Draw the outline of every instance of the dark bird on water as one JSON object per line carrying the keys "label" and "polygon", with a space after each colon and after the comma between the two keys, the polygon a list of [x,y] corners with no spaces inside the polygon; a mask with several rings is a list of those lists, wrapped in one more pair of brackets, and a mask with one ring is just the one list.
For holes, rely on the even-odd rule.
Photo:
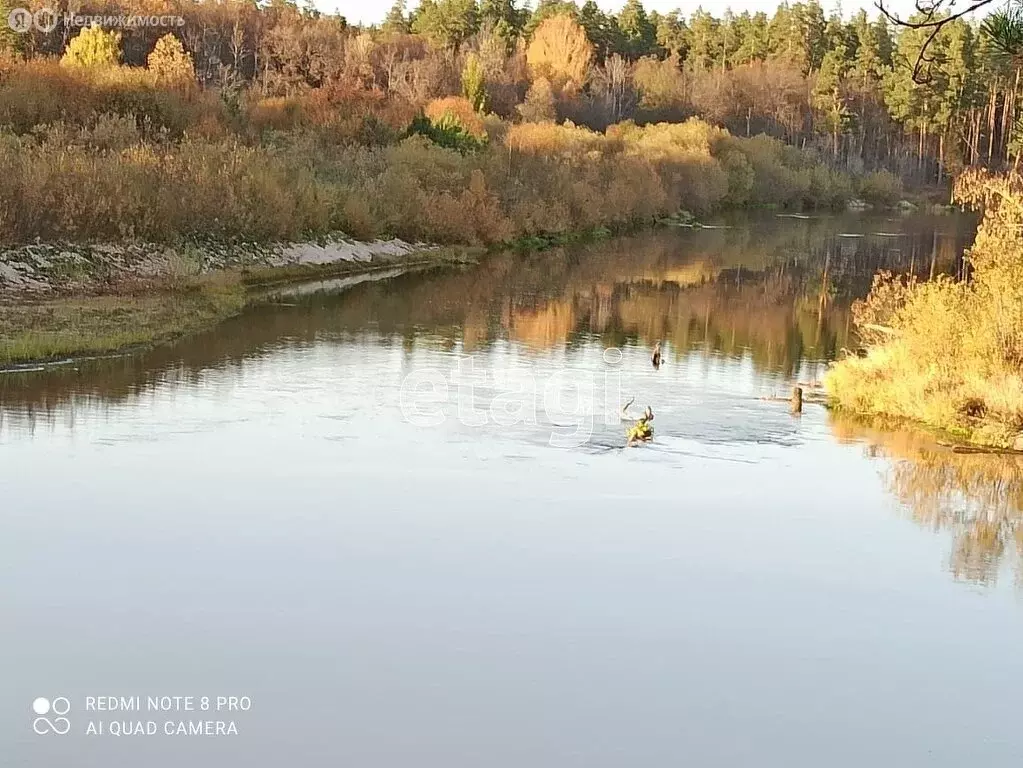
{"label": "dark bird on water", "polygon": [[659,341],[655,343],[652,354],[651,359],[653,367],[656,369],[660,366],[662,357],[661,352],[661,345]]}

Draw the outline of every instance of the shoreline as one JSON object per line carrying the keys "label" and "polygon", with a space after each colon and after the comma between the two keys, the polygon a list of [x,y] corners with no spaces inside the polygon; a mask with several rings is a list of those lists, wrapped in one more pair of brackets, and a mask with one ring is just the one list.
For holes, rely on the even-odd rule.
{"label": "shoreline", "polygon": [[[265,290],[287,285],[437,266],[475,263],[478,249],[441,247],[395,240],[366,242],[335,238],[317,241],[266,245],[212,246],[205,254],[164,247],[93,245],[31,245],[0,253],[0,314],[0,373],[57,365],[84,358],[132,354],[206,330],[258,303]],[[19,290],[12,290],[11,274],[17,270]],[[181,259],[191,257],[189,270],[180,269]],[[25,269],[26,256],[32,259],[32,270]]]}
{"label": "shoreline", "polygon": [[553,248],[631,234],[644,229],[703,227],[691,213],[683,212],[628,226],[604,227],[518,238],[492,247],[459,245],[442,246],[393,238],[361,241],[339,233],[299,242],[185,241],[177,245],[144,243],[92,244],[62,242],[27,244],[0,251],[0,372],[28,366],[50,365],[85,356],[131,353],[191,335],[236,315],[256,301],[255,291],[277,286],[367,274],[382,270],[475,263],[482,254],[497,251],[540,252]]}

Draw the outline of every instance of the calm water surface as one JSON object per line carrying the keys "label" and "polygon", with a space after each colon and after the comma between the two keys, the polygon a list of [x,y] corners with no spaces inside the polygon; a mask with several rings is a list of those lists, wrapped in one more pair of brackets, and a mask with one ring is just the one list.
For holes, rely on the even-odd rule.
{"label": "calm water surface", "polygon": [[[927,275],[958,270],[969,228],[954,219],[782,219],[770,217],[703,231],[663,231],[619,241],[528,256],[499,255],[472,269],[428,271],[350,286],[325,284],[276,298],[205,335],[142,355],[0,376],[0,764],[23,767],[423,766],[1019,766],[1023,757],[1019,712],[1023,665],[1023,606],[1019,582],[1023,464],[942,452],[922,438],[835,421],[816,403],[794,418],[773,396],[820,379],[827,362],[854,344],[849,309],[879,267]],[[625,425],[607,415],[632,396],[656,411],[654,443],[624,451]],[[147,696],[250,697],[250,711],[148,712]],[[36,735],[31,704],[37,696],[68,698],[70,733]],[[167,735],[166,721],[234,721],[236,736]],[[90,723],[151,721],[156,735],[86,735]],[[142,712],[87,711],[88,696],[141,697]],[[656,339],[666,354],[659,371],[648,360]]]}

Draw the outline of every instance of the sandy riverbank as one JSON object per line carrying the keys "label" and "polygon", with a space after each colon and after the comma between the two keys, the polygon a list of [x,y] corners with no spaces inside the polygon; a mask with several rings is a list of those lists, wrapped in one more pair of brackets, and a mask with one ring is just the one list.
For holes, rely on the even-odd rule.
{"label": "sandy riverbank", "polygon": [[178,248],[148,244],[30,244],[0,252],[0,296],[27,300],[70,295],[92,295],[115,292],[121,289],[193,279],[223,270],[270,270],[305,266],[396,264],[432,250],[432,246],[395,239],[361,242],[339,236],[314,242],[263,244],[250,243],[222,244],[189,244]]}

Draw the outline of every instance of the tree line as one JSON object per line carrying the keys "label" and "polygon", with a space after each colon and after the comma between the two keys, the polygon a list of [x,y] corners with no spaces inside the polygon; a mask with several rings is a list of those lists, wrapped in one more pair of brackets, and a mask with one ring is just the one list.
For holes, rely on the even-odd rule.
{"label": "tree line", "polygon": [[[964,167],[981,164],[997,167],[1015,163],[1023,143],[1017,126],[1019,66],[966,19],[945,24],[930,46],[925,82],[914,81],[914,66],[929,29],[896,29],[882,17],[828,15],[817,1],[781,3],[774,13],[692,13],[647,11],[640,0],[628,0],[617,14],[604,12],[593,1],[541,0],[534,9],[511,0],[424,0],[411,11],[399,0],[379,24],[362,27],[287,0],[188,1],[182,0],[115,0],[84,3],[75,10],[82,14],[180,15],[186,23],[172,30],[192,59],[197,83],[229,100],[299,98],[317,91],[374,97],[419,107],[440,96],[465,95],[477,109],[511,119],[572,121],[598,130],[628,119],[642,123],[702,117],[744,137],[764,133],[798,146],[814,148],[851,171],[887,168],[916,181],[938,181]],[[54,31],[19,35],[6,28],[0,45],[24,59],[63,55],[79,29],[61,23]],[[121,29],[119,59],[128,66],[144,66],[159,39],[169,31],[156,26]],[[46,5],[45,0],[31,0],[31,11]]]}

